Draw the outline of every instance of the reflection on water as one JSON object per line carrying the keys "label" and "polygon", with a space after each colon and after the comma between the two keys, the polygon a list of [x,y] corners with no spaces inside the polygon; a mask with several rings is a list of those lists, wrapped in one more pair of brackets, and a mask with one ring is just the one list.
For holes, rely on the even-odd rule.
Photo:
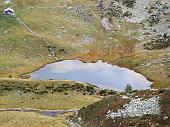
{"label": "reflection on water", "polygon": [[7,4],[11,2],[11,0],[4,0],[4,3]]}
{"label": "reflection on water", "polygon": [[61,80],[61,79],[72,80],[78,81],[85,82],[96,85],[103,88],[113,89],[120,90],[124,90],[124,89],[127,84],[131,84],[134,90],[135,89],[148,89],[152,83],[152,82],[149,81],[142,75],[126,68],[122,68],[117,66],[113,66],[109,64],[99,61],[95,63],[84,63],[78,60],[65,60],[63,61],[50,64],[47,65],[35,72],[31,73],[31,79],[36,80],[58,79]]}

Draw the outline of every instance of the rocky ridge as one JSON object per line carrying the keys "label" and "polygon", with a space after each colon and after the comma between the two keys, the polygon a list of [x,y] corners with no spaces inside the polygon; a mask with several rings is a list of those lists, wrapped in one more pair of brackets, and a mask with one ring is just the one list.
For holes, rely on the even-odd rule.
{"label": "rocky ridge", "polygon": [[170,4],[169,0],[142,0],[144,1],[138,0],[109,0],[105,1],[101,0],[98,0],[98,8],[100,15],[101,19],[107,18],[113,25],[114,27],[114,23],[112,23],[112,18],[115,17],[120,20],[125,20],[126,22],[142,24],[142,28],[138,30],[137,30],[140,34],[141,35],[137,38],[142,42],[143,42],[145,50],[146,49],[160,49],[168,47],[170,44]]}

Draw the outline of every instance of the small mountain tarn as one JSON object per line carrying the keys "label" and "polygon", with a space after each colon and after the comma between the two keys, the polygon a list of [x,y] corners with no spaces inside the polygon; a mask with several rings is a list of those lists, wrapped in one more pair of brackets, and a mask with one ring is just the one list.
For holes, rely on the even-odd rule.
{"label": "small mountain tarn", "polygon": [[113,66],[109,64],[99,61],[95,63],[84,63],[78,60],[66,60],[58,62],[50,64],[49,64],[38,70],[30,74],[32,80],[47,80],[51,79],[62,80],[66,79],[67,80],[72,80],[84,82],[88,82],[88,83],[96,85],[103,88],[114,89],[123,91],[127,84],[131,84],[133,89],[149,89],[152,82],[149,81],[142,75],[126,68],[122,68],[117,66]]}

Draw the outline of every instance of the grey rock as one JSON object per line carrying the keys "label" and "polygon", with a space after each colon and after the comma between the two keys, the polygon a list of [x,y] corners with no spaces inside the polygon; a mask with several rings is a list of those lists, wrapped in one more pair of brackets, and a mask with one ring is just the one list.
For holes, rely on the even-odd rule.
{"label": "grey rock", "polygon": [[159,97],[155,96],[156,97],[153,97],[147,100],[141,100],[141,98],[136,99],[132,99],[130,103],[125,105],[124,107],[123,105],[124,109],[118,109],[118,111],[116,112],[112,112],[107,114],[107,117],[110,117],[114,119],[116,117],[136,117],[136,116],[138,117],[149,114],[156,115],[160,114]]}

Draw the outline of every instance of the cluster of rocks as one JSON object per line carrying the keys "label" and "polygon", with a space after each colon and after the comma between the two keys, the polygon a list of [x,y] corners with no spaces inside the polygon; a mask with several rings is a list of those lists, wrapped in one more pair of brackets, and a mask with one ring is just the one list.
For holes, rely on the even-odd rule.
{"label": "cluster of rocks", "polygon": [[148,9],[147,15],[148,13],[147,20],[143,23],[145,26],[143,31],[145,35],[145,33],[149,33],[151,36],[151,38],[147,38],[143,41],[145,41],[144,46],[145,49],[150,49],[148,50],[157,49],[162,49],[168,47],[170,44],[170,28],[169,30],[170,24],[169,16],[170,10],[170,5],[167,0],[164,1],[158,0]]}
{"label": "cluster of rocks", "polygon": [[106,19],[110,22],[112,22],[112,18],[115,17],[121,20],[124,20],[131,23],[138,23],[143,25],[142,29],[137,30],[141,34],[138,39],[143,42],[145,42],[144,44],[144,48],[152,50],[153,49],[160,49],[168,47],[170,44],[170,22],[169,18],[170,10],[170,2],[168,2],[168,0],[141,0],[109,0],[104,2],[103,0],[99,0],[97,1],[98,5],[98,8],[101,19]]}
{"label": "cluster of rocks", "polygon": [[[91,16],[92,18],[92,13],[89,11],[87,11],[89,10],[85,8],[89,6],[87,6],[78,4],[79,5],[75,5],[73,6],[72,4],[72,6],[69,4],[65,6],[65,8],[66,10],[75,11],[83,21],[87,22],[91,22],[92,20]],[[70,17],[70,15],[68,16],[66,16],[66,18]]]}
{"label": "cluster of rocks", "polygon": [[114,119],[116,117],[139,117],[145,115],[158,115],[160,114],[160,110],[159,101],[160,100],[159,96],[155,96],[151,98],[146,100],[141,100],[141,98],[136,99],[132,99],[130,103],[123,106],[124,108],[125,109],[120,109],[116,112],[111,112],[109,111],[107,115],[107,117],[110,117]]}
{"label": "cluster of rocks", "polygon": [[147,19],[145,23],[146,23],[147,27],[150,27],[150,31],[155,32],[156,35],[163,34],[161,35],[165,34],[169,34],[168,35],[170,34],[167,28],[168,28],[169,22],[170,24],[169,20],[170,6],[169,2],[167,0],[163,1],[161,0],[157,0],[152,6],[148,7],[147,12]]}
{"label": "cluster of rocks", "polygon": [[[125,6],[131,8],[133,8],[135,3],[136,3],[136,0],[121,0],[123,4]],[[119,1],[120,1],[120,0],[116,0]]]}
{"label": "cluster of rocks", "polygon": [[102,6],[104,6],[105,14],[106,17],[109,17],[110,20],[112,17],[115,17],[119,19],[123,19],[129,22],[136,23],[140,23],[144,20],[146,19],[147,15],[147,11],[146,9],[149,4],[148,5],[148,0],[142,0],[144,1],[138,0],[110,0],[109,2],[104,5]]}
{"label": "cluster of rocks", "polygon": [[107,9],[107,14],[109,15],[109,19],[111,22],[111,17],[113,16],[119,18],[121,17],[123,12],[122,13],[121,6],[114,1],[112,1],[109,5],[109,7]]}
{"label": "cluster of rocks", "polygon": [[84,6],[80,5],[76,5],[78,6],[74,7],[74,9],[79,15],[82,20],[86,22],[91,22],[92,18],[91,20],[92,14],[86,10]]}
{"label": "cluster of rocks", "polygon": [[147,49],[151,50],[156,49],[163,49],[168,47],[169,45],[170,47],[170,36],[167,38],[155,38],[151,39],[151,41],[144,43],[143,44],[144,48]]}
{"label": "cluster of rocks", "polygon": [[97,0],[97,5],[100,17],[101,18],[103,18],[105,14],[105,9],[103,0]]}
{"label": "cluster of rocks", "polygon": [[151,61],[144,64],[140,64],[141,67],[146,67],[151,65],[152,64],[156,64],[162,67],[165,65],[163,64],[170,62],[170,58],[163,58],[161,59],[155,59]]}

